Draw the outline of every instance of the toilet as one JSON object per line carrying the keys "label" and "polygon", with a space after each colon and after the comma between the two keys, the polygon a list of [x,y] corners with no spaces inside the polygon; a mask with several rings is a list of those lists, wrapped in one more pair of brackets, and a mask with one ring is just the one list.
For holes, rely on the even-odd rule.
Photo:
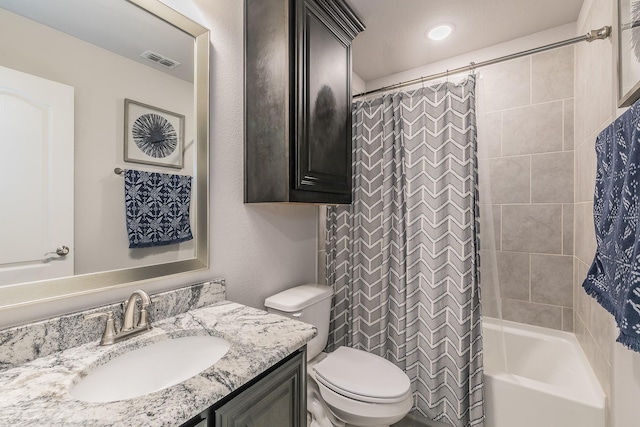
{"label": "toilet", "polygon": [[413,406],[413,398],[408,376],[394,364],[380,357],[361,350],[341,346],[332,353],[323,353],[328,337],[331,306],[332,288],[324,285],[306,284],[283,291],[266,299],[264,304],[269,312],[278,314],[312,324],[318,329],[318,335],[307,344],[307,418],[309,427],[387,427],[405,417]]}

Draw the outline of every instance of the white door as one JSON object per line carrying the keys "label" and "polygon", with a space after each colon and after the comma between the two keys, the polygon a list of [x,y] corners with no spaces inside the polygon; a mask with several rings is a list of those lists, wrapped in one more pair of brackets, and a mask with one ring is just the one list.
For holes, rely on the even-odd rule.
{"label": "white door", "polygon": [[[74,116],[74,91],[72,87],[0,66],[0,269],[0,286],[73,275],[73,268]],[[69,253],[63,256],[64,247],[69,248]]]}

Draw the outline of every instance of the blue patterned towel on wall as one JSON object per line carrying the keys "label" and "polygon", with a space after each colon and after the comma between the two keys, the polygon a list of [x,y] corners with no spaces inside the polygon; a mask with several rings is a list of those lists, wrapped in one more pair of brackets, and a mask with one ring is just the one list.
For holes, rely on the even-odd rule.
{"label": "blue patterned towel on wall", "polygon": [[191,231],[189,214],[191,189],[191,176],[147,172],[128,169],[125,173],[125,195],[126,221],[129,240],[129,248],[140,248],[173,244],[193,239]]}
{"label": "blue patterned towel on wall", "polygon": [[614,316],[620,332],[617,341],[631,349],[640,352],[640,225],[639,221],[640,199],[640,104],[636,103],[597,136],[596,142],[597,164],[596,183],[594,197],[594,217],[597,247],[593,263],[583,284],[583,288]]}

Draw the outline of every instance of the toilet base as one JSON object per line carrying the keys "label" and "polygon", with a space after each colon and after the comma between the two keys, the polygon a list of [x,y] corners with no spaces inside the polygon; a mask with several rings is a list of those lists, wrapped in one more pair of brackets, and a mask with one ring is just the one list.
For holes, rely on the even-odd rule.
{"label": "toilet base", "polygon": [[[310,378],[307,384],[307,427],[363,427],[346,423],[335,417],[331,411],[326,405],[322,399],[317,384]],[[367,425],[367,427],[390,427],[390,424],[377,424],[375,425]]]}
{"label": "toilet base", "polygon": [[327,407],[322,399],[317,385],[313,379],[309,377],[307,383],[307,427],[347,427],[345,423],[336,418]]}

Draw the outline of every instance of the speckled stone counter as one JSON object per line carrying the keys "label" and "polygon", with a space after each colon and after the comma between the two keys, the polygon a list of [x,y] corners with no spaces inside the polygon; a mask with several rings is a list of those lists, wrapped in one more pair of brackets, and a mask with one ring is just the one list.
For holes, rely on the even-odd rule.
{"label": "speckled stone counter", "polygon": [[[179,426],[306,344],[317,333],[313,326],[231,302],[223,301],[154,322],[154,330],[110,346],[99,346],[97,340],[38,358],[0,371],[0,426],[155,426]],[[205,334],[222,337],[231,343],[230,350],[221,360],[192,378],[166,389],[134,399],[105,403],[87,403],[73,399],[69,394],[71,387],[98,366],[123,353],[151,342],[174,337]]]}

